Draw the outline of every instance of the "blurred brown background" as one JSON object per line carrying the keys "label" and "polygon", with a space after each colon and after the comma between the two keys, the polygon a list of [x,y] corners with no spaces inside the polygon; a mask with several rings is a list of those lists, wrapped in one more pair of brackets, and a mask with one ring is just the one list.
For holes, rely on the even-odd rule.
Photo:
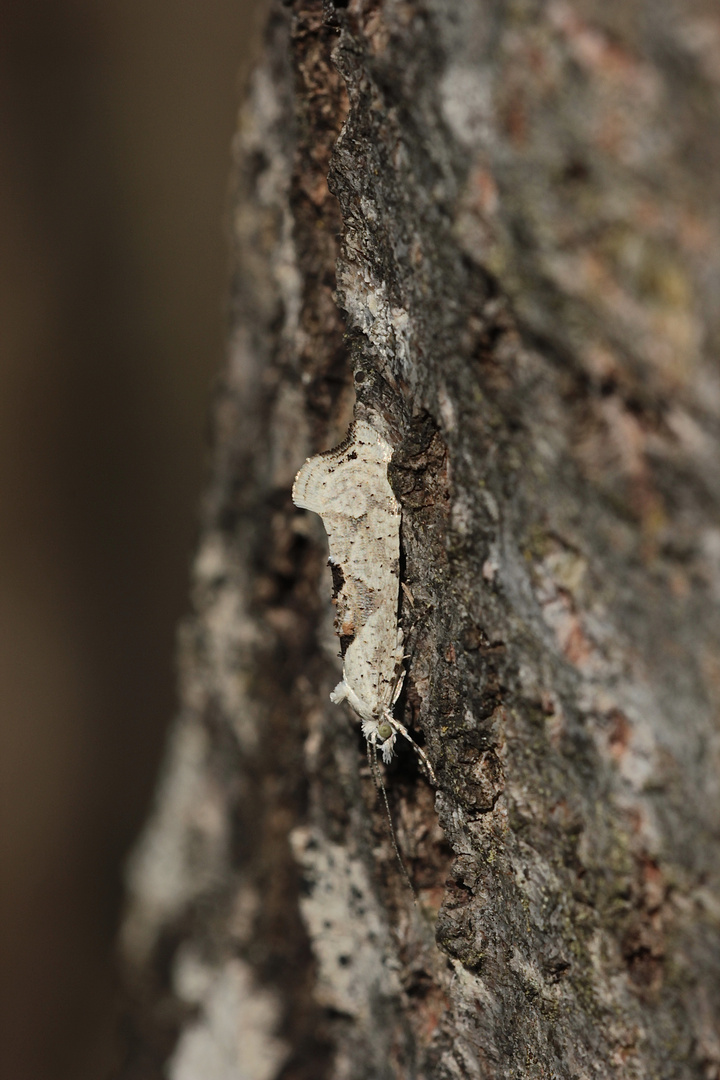
{"label": "blurred brown background", "polygon": [[223,228],[230,145],[242,87],[262,30],[262,0],[5,0],[0,5],[0,756],[1,825],[0,838],[0,1075],[12,1080],[81,1080],[106,1076],[111,1053],[114,933],[120,903],[122,862],[147,810],[167,724],[174,710],[174,626],[187,607],[186,586],[204,465],[204,425],[211,380],[222,359],[227,255]]}

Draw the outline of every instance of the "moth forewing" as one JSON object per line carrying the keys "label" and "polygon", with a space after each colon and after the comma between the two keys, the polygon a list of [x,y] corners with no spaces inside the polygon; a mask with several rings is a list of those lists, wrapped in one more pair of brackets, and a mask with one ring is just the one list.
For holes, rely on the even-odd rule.
{"label": "moth forewing", "polygon": [[[345,440],[338,446],[308,459],[297,473],[292,494],[295,505],[320,514],[328,536],[329,560],[333,573],[336,609],[335,629],[340,638],[343,657],[343,679],[330,696],[335,704],[346,699],[362,720],[363,732],[371,745],[382,747],[384,760],[390,761],[398,732],[414,743],[404,726],[393,718],[392,711],[404,679],[403,634],[398,622],[400,537],[401,509],[388,480],[388,465],[392,456],[392,447],[378,430],[365,419],[352,424]],[[432,770],[423,751],[417,748],[433,777]]]}

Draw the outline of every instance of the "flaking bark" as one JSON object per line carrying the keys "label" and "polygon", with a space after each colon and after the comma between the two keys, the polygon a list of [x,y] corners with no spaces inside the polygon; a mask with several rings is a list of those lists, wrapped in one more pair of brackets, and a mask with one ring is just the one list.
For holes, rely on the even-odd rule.
{"label": "flaking bark", "polygon": [[[720,419],[719,24],[711,3],[667,2],[648,11],[637,0],[491,4],[482,0],[352,0],[344,5],[298,0],[272,12],[265,51],[242,112],[236,144],[233,309],[228,363],[215,398],[213,463],[193,581],[194,614],[182,631],[181,703],[154,814],[133,860],[123,943],[131,1000],[125,1077],[220,1078],[694,1078],[720,1078]],[[292,477],[307,455],[341,441],[351,417],[382,414],[395,443],[390,479],[403,511],[401,609],[409,671],[397,713],[424,746],[439,778],[434,792],[407,747],[385,773],[393,820],[420,901],[415,906],[394,857],[355,718],[328,702],[340,669],[322,527],[290,504]]]}

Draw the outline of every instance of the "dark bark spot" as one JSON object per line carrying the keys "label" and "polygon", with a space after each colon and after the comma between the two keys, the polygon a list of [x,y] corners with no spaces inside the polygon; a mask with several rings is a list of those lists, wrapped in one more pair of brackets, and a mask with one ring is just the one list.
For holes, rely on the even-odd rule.
{"label": "dark bark spot", "polygon": [[355,635],[341,635],[339,639],[340,643],[341,655],[344,660],[347,650],[354,640]]}
{"label": "dark bark spot", "polygon": [[332,596],[333,600],[336,600],[344,585],[345,581],[343,570],[340,565],[329,561],[329,565],[331,569],[333,593]]}

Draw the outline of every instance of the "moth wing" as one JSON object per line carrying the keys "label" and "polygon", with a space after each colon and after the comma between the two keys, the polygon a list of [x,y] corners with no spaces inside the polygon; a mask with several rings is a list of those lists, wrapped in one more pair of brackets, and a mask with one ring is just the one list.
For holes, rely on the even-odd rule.
{"label": "moth wing", "polygon": [[292,491],[292,500],[297,507],[321,514],[327,505],[332,493],[327,490],[332,477],[333,469],[323,455],[317,455],[307,459],[297,474]]}
{"label": "moth wing", "polygon": [[367,425],[360,423],[353,423],[344,441],[336,447],[307,459],[297,474],[292,491],[293,502],[300,508],[306,509],[324,516],[329,511],[339,515],[346,514],[352,518],[364,513],[364,507],[359,507],[358,494],[363,488],[357,477],[357,470],[363,471],[366,467],[363,460],[359,460],[356,448],[360,444],[357,438],[358,430],[364,431]]}

